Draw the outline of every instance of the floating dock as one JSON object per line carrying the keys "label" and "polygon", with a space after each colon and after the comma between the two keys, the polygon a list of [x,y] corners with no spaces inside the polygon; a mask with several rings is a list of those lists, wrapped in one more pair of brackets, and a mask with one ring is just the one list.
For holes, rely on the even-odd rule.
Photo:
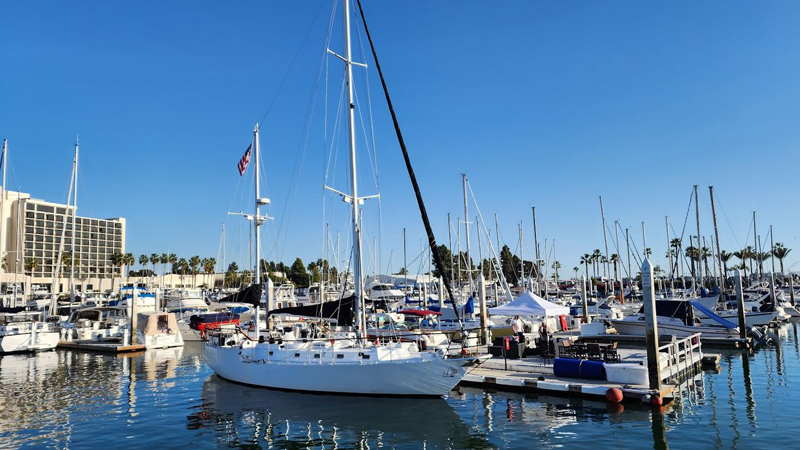
{"label": "floating dock", "polygon": [[81,341],[65,342],[63,341],[58,344],[58,348],[68,349],[73,350],[90,351],[108,353],[128,353],[145,351],[145,346],[137,344],[133,345],[125,345],[118,343],[111,343],[92,341]]}
{"label": "floating dock", "polygon": [[[622,398],[615,401],[630,402],[641,402],[661,404],[671,402],[673,390],[705,368],[717,369],[720,357],[716,354],[703,354],[700,343],[692,343],[691,338],[679,341],[667,343],[659,347],[662,387],[660,392],[652,391],[646,383],[635,384],[580,378],[572,378],[554,375],[554,358],[529,357],[518,359],[507,359],[496,357],[488,360],[465,376],[460,385],[492,390],[537,393],[565,396],[573,396],[608,401],[609,390],[615,388],[622,392]],[[647,364],[646,351],[642,348],[617,348],[620,359],[620,363],[606,363],[603,369],[608,372],[616,368],[635,369],[639,371],[646,370]]]}
{"label": "floating dock", "polygon": [[[633,346],[645,346],[645,336],[639,336],[612,334],[604,334],[602,335],[578,336],[578,342],[590,342],[605,343],[616,342]],[[700,334],[700,339],[704,346],[716,348],[735,349],[746,349],[751,347],[751,339],[709,337]],[[669,342],[664,336],[660,336],[659,341],[665,343]]]}

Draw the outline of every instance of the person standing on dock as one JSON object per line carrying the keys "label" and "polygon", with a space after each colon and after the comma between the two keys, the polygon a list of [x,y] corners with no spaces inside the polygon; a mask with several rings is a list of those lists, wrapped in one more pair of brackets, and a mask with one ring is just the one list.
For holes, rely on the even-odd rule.
{"label": "person standing on dock", "polygon": [[524,323],[517,314],[512,321],[512,330],[514,334],[517,338],[519,342],[525,342],[524,333]]}

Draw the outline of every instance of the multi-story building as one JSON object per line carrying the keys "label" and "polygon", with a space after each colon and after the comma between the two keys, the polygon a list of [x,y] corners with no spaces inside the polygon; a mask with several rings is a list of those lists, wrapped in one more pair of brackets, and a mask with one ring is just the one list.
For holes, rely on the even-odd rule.
{"label": "multi-story building", "polygon": [[[75,256],[74,277],[80,291],[85,291],[111,288],[111,278],[120,278],[122,267],[112,265],[111,255],[125,252],[125,218],[98,219],[76,215],[73,228],[73,211],[71,206],[31,198],[29,194],[7,191],[4,201],[4,230],[0,232],[5,238],[0,248],[6,259],[5,272],[28,275],[27,281],[34,284],[51,285],[57,269],[61,281],[57,281],[57,292],[67,291],[71,267],[68,261],[74,249]],[[9,274],[2,277],[5,283],[10,281]],[[63,254],[60,266],[58,260],[59,250]]]}

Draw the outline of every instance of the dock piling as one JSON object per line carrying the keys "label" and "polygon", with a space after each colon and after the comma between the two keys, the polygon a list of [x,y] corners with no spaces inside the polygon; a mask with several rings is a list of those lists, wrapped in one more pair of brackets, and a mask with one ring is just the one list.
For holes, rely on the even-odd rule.
{"label": "dock piling", "polygon": [[747,335],[744,302],[743,289],[740,269],[736,269],[734,273],[734,280],[736,292],[738,313],[738,322],[739,326],[740,338],[745,339]]}
{"label": "dock piling", "polygon": [[659,352],[657,321],[655,301],[655,295],[653,283],[653,265],[646,256],[641,269],[645,320],[647,360],[649,384],[650,389],[660,393],[661,391],[661,376]]}

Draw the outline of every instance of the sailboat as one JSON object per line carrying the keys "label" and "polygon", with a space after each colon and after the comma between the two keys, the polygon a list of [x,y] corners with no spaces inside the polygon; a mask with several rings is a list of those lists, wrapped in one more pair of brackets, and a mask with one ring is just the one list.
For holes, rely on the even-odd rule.
{"label": "sailboat", "polygon": [[[25,307],[16,307],[16,295],[14,295],[14,304],[7,308],[0,306],[0,354],[17,352],[49,350],[55,348],[58,342],[58,334],[53,323],[43,322],[41,312],[35,311],[25,311]],[[4,234],[6,226],[4,214],[6,209],[3,204],[7,196],[6,172],[7,162],[7,142],[4,138],[0,163],[2,167],[2,188],[0,188],[0,243],[0,260],[4,252]],[[0,267],[0,279],[2,279],[2,267]]]}
{"label": "sailboat", "polygon": [[[459,383],[469,369],[480,364],[488,357],[451,358],[443,351],[423,351],[413,342],[392,342],[383,344],[366,340],[365,299],[359,207],[367,197],[359,197],[357,187],[354,103],[351,49],[350,22],[350,1],[343,0],[343,15],[345,50],[344,56],[336,55],[345,62],[348,102],[349,147],[351,191],[347,194],[336,191],[350,207],[353,254],[353,269],[354,291],[352,298],[340,300],[343,309],[348,308],[349,300],[353,302],[352,321],[357,339],[336,339],[333,333],[330,340],[312,339],[264,339],[258,329],[253,333],[246,333],[234,326],[223,326],[209,334],[203,349],[204,359],[219,377],[235,382],[262,387],[296,391],[360,395],[438,397],[445,395]],[[260,260],[260,226],[266,217],[260,215],[260,206],[268,204],[268,200],[259,198],[259,128],[257,124],[253,133],[255,192],[255,245],[256,261]],[[255,284],[260,285],[260,264],[255,265]],[[255,324],[259,324],[259,306],[255,306]]]}

